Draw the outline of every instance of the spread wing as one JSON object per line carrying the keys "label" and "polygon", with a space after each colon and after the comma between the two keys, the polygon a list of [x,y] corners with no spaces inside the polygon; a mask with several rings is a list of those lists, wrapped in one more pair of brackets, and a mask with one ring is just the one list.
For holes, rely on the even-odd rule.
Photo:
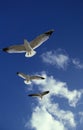
{"label": "spread wing", "polygon": [[55,30],[51,30],[47,32],[45,32],[45,33],[40,35],[30,42],[30,46],[34,49],[38,47],[44,42],[49,39],[49,38],[54,31]]}
{"label": "spread wing", "polygon": [[49,91],[45,91],[41,93],[29,94],[28,96],[36,97],[40,97],[42,99],[43,96],[49,93]]}
{"label": "spread wing", "polygon": [[40,94],[43,96],[49,93],[49,91],[45,91]]}
{"label": "spread wing", "polygon": [[44,77],[40,76],[30,76],[31,81],[32,80],[39,79],[46,79]]}
{"label": "spread wing", "polygon": [[39,96],[40,98],[40,94],[34,93],[36,94],[30,94],[27,96],[33,96],[31,97]]}
{"label": "spread wing", "polygon": [[23,46],[25,45],[13,45],[15,46],[10,46],[6,48],[3,48],[2,50],[9,53],[21,53],[26,51],[25,47]]}
{"label": "spread wing", "polygon": [[39,46],[48,39],[49,39],[49,38],[54,31],[55,30],[51,30],[47,32],[45,32],[45,33],[40,35],[30,42],[30,46],[28,43],[27,47],[28,45],[28,49],[26,46],[26,44],[24,45],[25,44],[19,45],[15,45],[4,48],[2,50],[9,53],[21,53],[26,52],[26,47],[27,49],[27,51],[29,49],[31,53],[31,50],[33,53],[32,55],[35,55],[35,51],[33,51],[32,50],[36,48]]}
{"label": "spread wing", "polygon": [[[26,52],[26,49],[28,51],[29,49],[29,54],[26,54],[26,57],[30,57],[36,54],[36,53],[33,49],[37,48],[38,47],[44,42],[49,39],[49,38],[54,31],[55,30],[49,30],[49,31],[44,33],[40,35],[30,42],[30,44],[26,44],[16,45],[11,46],[1,49],[4,51],[10,53],[21,53]],[[28,43],[28,41],[26,42]]]}
{"label": "spread wing", "polygon": [[29,76],[23,73],[19,72],[17,72],[17,75],[22,78],[25,79],[27,79]]}

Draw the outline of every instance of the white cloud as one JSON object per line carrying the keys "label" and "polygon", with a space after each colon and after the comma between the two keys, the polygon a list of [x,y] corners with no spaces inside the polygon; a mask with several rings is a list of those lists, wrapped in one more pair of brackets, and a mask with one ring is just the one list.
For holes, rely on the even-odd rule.
{"label": "white cloud", "polygon": [[80,111],[79,113],[80,119],[80,123],[82,123],[83,125],[83,111]]}
{"label": "white cloud", "polygon": [[70,106],[75,107],[77,103],[81,97],[83,93],[83,90],[78,90],[80,91],[74,90],[70,91],[68,88],[67,84],[64,82],[59,81],[53,78],[53,76],[47,77],[48,76],[44,74],[44,78],[45,77],[47,78],[43,81],[39,80],[41,81],[35,81],[36,84],[39,85],[39,89],[42,89],[43,91],[48,90],[50,90],[50,96],[54,95],[55,96],[62,97],[67,99]]}
{"label": "white cloud", "polygon": [[55,130],[56,127],[56,130],[66,130],[63,124],[61,124],[63,123],[59,121],[54,119],[54,118],[46,109],[46,107],[45,109],[42,105],[41,107],[36,107],[36,108],[32,115],[31,123],[34,128],[36,128],[36,130],[46,130],[44,129],[51,130]]}
{"label": "white cloud", "polygon": [[[54,98],[54,97],[58,96],[58,98],[62,98],[62,97],[68,100],[69,105],[73,107],[75,107],[77,103],[80,99],[82,95],[81,91],[79,90],[80,91],[74,90],[70,91],[68,88],[66,83],[59,81],[57,81],[57,80],[53,78],[53,76],[48,77],[46,74],[43,74],[44,78],[45,77],[47,78],[43,81],[39,80],[41,81],[35,81],[34,83],[38,85],[39,86],[39,90],[43,91],[48,90],[51,92],[42,98],[44,99],[40,100],[38,98],[38,106],[37,106],[33,109],[32,116],[29,123],[30,123],[31,127],[36,129],[37,130],[43,130],[41,129],[46,130],[44,129],[51,130],[64,130],[75,129],[76,127],[76,122],[74,117],[74,113],[72,111],[68,110],[66,110],[60,109],[59,104],[53,100]],[[27,121],[26,124],[26,128],[28,124],[28,122]]]}
{"label": "white cloud", "polygon": [[81,69],[83,69],[83,64],[79,62],[81,61],[80,60],[76,58],[72,59],[72,61],[73,65],[74,64],[76,68]]}
{"label": "white cloud", "polygon": [[48,63],[52,65],[55,65],[57,68],[66,69],[66,67],[67,67],[69,62],[69,58],[67,54],[65,53],[67,52],[62,51],[64,50],[59,49],[57,50],[53,52],[54,51],[49,51],[45,53],[44,53],[41,55],[43,62]]}
{"label": "white cloud", "polygon": [[44,63],[48,63],[49,64],[55,66],[59,69],[61,69],[65,70],[68,66],[68,64],[69,66],[71,62],[72,66],[73,64],[75,68],[79,69],[83,69],[83,63],[80,63],[80,60],[77,58],[70,58],[66,52],[67,51],[60,49],[55,50],[57,51],[49,51],[42,54],[41,57]]}

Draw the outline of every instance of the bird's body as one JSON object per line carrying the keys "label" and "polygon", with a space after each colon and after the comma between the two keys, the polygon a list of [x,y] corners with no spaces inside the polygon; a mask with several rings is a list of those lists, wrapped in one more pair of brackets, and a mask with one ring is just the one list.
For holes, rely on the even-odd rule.
{"label": "bird's body", "polygon": [[17,75],[25,80],[24,81],[25,84],[29,84],[32,80],[36,80],[43,79],[41,80],[46,79],[44,77],[35,75],[31,76],[25,74],[20,72],[17,72]]}
{"label": "bird's body", "polygon": [[42,99],[43,96],[49,93],[49,91],[43,91],[45,92],[37,93],[30,94],[27,96],[38,97]]}
{"label": "bird's body", "polygon": [[49,31],[44,33],[40,35],[30,42],[28,42],[25,38],[24,40],[24,44],[19,45],[15,45],[7,47],[8,48],[3,48],[2,50],[9,53],[24,53],[25,51],[25,54],[26,52],[25,57],[31,57],[36,54],[36,51],[33,50],[36,49],[38,47],[44,42],[49,39],[49,38],[54,31],[55,30],[51,30]]}

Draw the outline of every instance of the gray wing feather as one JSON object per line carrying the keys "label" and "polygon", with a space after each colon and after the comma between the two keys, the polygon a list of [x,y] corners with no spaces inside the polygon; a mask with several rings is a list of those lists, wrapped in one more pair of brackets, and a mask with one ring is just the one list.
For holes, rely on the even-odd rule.
{"label": "gray wing feather", "polygon": [[17,72],[17,75],[22,78],[25,79],[29,78],[27,77],[29,76],[25,74],[20,72]]}
{"label": "gray wing feather", "polygon": [[38,47],[44,42],[49,39],[50,35],[55,31],[53,30],[49,30],[51,31],[45,32],[45,33],[40,35],[34,39],[34,40],[30,42],[30,46],[34,49]]}
{"label": "gray wing feather", "polygon": [[42,98],[43,96],[49,93],[49,91],[47,91],[40,93],[30,94],[27,96],[38,96]]}
{"label": "gray wing feather", "polygon": [[40,96],[40,94],[30,94],[27,96]]}
{"label": "gray wing feather", "polygon": [[15,46],[10,46],[6,48],[3,48],[3,51],[10,53],[21,53],[26,51],[25,47],[23,46],[25,45],[13,45]]}
{"label": "gray wing feather", "polygon": [[46,79],[44,77],[40,76],[30,76],[31,81],[32,80],[37,79]]}

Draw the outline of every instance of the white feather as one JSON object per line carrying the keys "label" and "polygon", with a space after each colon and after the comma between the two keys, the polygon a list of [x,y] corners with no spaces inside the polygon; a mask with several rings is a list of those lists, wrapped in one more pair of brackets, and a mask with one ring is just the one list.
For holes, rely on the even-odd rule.
{"label": "white feather", "polygon": [[24,83],[27,84],[31,84],[31,81],[25,80],[24,79]]}

